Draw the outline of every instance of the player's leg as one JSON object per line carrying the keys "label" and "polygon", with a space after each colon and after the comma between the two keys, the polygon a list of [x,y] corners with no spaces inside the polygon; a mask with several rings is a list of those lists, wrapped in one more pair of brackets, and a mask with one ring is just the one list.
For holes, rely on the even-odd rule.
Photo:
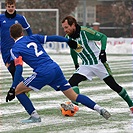
{"label": "player's leg", "polygon": [[104,81],[109,87],[120,95],[127,103],[133,114],[133,103],[131,99],[124,88],[119,85],[115,80],[112,75],[111,70],[108,64],[107,63],[101,64],[103,63],[99,64],[98,63],[97,70],[95,70],[96,73],[99,78],[104,80]]}
{"label": "player's leg", "polygon": [[111,69],[110,68],[108,64],[106,63],[104,63],[104,65],[106,69],[110,75],[108,77],[104,78],[103,79],[106,84],[113,90],[119,94],[127,103],[130,108],[133,107],[133,103],[131,99],[124,88],[119,85],[115,80],[112,75]]}
{"label": "player's leg", "polygon": [[17,87],[15,90],[15,93],[17,98],[25,109],[30,116],[30,118],[25,120],[22,120],[22,123],[30,123],[41,122],[41,119],[38,114],[33,105],[31,101],[27,96],[28,95],[24,94],[28,92],[32,90],[31,89],[25,86],[23,82],[21,82]]}
{"label": "player's leg", "polygon": [[92,68],[96,76],[97,75],[101,80],[105,80],[104,81],[110,88],[116,92],[126,101],[130,108],[131,106],[132,108],[133,104],[132,101],[128,94],[127,94],[126,90],[119,85],[117,83],[111,74],[111,71],[109,65],[106,63],[102,64],[104,63],[100,63],[94,68]]}
{"label": "player's leg", "polygon": [[[56,73],[55,71],[56,74],[54,75],[56,75],[53,82],[52,81],[50,85],[49,83],[50,86],[56,90],[61,90],[64,94],[67,97],[72,101],[78,102],[88,107],[89,108],[90,108],[97,111],[100,114],[106,119],[107,119],[111,116],[110,115],[108,111],[104,109],[89,98],[87,96],[75,93],[75,92],[71,87],[71,86],[65,78],[60,68],[58,66],[56,70],[55,68]],[[60,86],[59,88],[57,87]]]}
{"label": "player's leg", "polygon": [[89,98],[87,96],[75,93],[75,92],[71,87],[67,80],[65,78],[60,68],[58,66],[56,70],[55,68],[55,74],[56,72],[55,76],[56,75],[53,82],[50,83],[52,84],[48,84],[56,90],[61,90],[64,94],[67,97],[71,100],[74,101],[79,102],[84,105],[92,109],[97,111],[98,112],[106,119],[108,119],[110,116],[109,112],[98,105],[93,101]]}
{"label": "player's leg", "polygon": [[[75,74],[73,74],[71,78],[69,80],[70,85],[71,85],[73,90],[78,94],[80,94],[80,89],[79,91],[78,85],[79,83],[86,80],[87,78],[84,76],[77,73]],[[72,101],[74,104],[78,105],[78,102]]]}
{"label": "player's leg", "polygon": [[[35,73],[33,74],[29,77],[25,79],[25,80],[20,83],[19,84],[15,90],[15,93],[17,98],[25,109],[30,116],[30,118],[22,121],[24,123],[30,123],[41,122],[41,119],[39,115],[35,109],[31,101],[27,96],[26,94],[25,96],[25,93],[30,91],[31,90],[38,91],[44,86],[47,84],[47,80],[45,79],[48,79],[50,81],[49,77],[46,77],[45,78],[45,74],[42,78],[42,75]],[[49,74],[47,75],[49,76]]]}
{"label": "player's leg", "polygon": [[120,95],[127,103],[130,108],[130,109],[133,115],[133,103],[131,99],[127,93],[126,90],[116,83],[116,82],[112,76],[112,73],[110,68],[108,64],[109,63],[104,63],[104,64],[100,62],[96,65],[94,66],[96,67],[91,66],[93,67],[91,68],[94,74],[98,76],[101,80],[105,80],[104,81],[109,87]]}
{"label": "player's leg", "polygon": [[133,112],[132,107],[133,109],[133,103],[131,99],[127,93],[126,90],[116,83],[116,82],[112,76],[108,76],[107,78],[103,79],[106,84],[113,90],[119,94],[127,103],[129,107],[129,109],[130,107],[133,114]]}
{"label": "player's leg", "polygon": [[68,89],[64,91],[63,90],[64,95],[70,99],[70,100],[78,102],[93,110],[95,110],[106,119],[107,119],[111,116],[109,112],[108,111],[97,104],[88,97],[84,95],[75,93],[71,87],[70,89]]}

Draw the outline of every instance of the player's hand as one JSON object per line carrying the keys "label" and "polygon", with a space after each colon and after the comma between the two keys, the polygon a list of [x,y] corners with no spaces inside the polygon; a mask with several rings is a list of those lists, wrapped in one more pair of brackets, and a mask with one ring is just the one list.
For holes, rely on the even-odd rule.
{"label": "player's hand", "polygon": [[68,44],[70,48],[75,49],[77,48],[77,42],[73,40],[68,39],[70,40],[66,43]]}
{"label": "player's hand", "polygon": [[15,89],[14,88],[10,88],[10,89],[7,94],[6,98],[6,102],[13,100],[15,97]]}
{"label": "player's hand", "polygon": [[75,69],[77,70],[79,66],[79,64],[75,64]]}
{"label": "player's hand", "polygon": [[106,58],[106,54],[105,50],[101,50],[100,54],[99,55],[99,59],[100,59],[102,63],[104,63],[108,60]]}

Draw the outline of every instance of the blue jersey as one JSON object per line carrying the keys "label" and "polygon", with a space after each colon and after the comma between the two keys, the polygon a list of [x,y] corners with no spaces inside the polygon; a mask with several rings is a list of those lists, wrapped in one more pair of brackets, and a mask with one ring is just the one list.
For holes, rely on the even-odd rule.
{"label": "blue jersey", "polygon": [[[49,41],[66,42],[70,41],[66,38],[59,36],[46,36],[35,34],[31,36],[24,36],[17,39],[15,43],[11,50],[11,54],[13,59],[16,60],[20,58],[21,57],[23,61],[27,64],[32,68],[33,68],[33,71],[39,74],[43,75],[47,75],[48,72],[52,69],[57,67],[57,65],[50,57],[46,52],[44,49],[42,44],[44,44]],[[17,67],[16,68],[16,72],[13,83],[13,87],[16,87],[19,82],[19,77],[22,75],[19,75],[23,72],[19,73]],[[15,63],[16,66],[20,66],[21,66],[17,61],[17,64]]]}
{"label": "blue jersey", "polygon": [[10,33],[9,30],[12,25],[16,23],[20,23],[25,30],[29,29],[30,27],[30,26],[24,16],[18,14],[17,13],[15,17],[11,19],[12,18],[8,18],[4,15],[6,14],[1,14],[0,17],[0,29],[1,35],[0,33],[1,37],[1,50],[2,56],[4,63],[6,63],[10,61],[10,50],[12,47],[14,43],[14,40],[10,37]]}
{"label": "blue jersey", "polygon": [[46,43],[46,38],[48,37],[44,36],[46,37],[39,35],[33,35],[31,36],[25,36],[21,38],[17,41],[16,42],[12,49],[12,53],[13,53],[12,55],[13,59],[18,58],[20,56],[22,56],[22,60],[32,68],[33,68],[35,72],[43,71],[42,70],[43,68],[44,70],[47,64],[51,64],[53,62],[49,56],[44,49],[42,45],[42,44]]}

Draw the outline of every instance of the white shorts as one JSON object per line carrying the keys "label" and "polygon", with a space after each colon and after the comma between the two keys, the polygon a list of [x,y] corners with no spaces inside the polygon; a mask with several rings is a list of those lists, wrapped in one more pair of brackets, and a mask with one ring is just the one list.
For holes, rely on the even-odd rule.
{"label": "white shorts", "polygon": [[111,71],[107,63],[104,63],[104,64],[100,62],[98,63],[100,64],[90,65],[82,65],[77,69],[75,73],[77,73],[86,77],[87,79],[92,80],[93,77],[96,76],[97,76],[102,80],[110,75],[111,75]]}

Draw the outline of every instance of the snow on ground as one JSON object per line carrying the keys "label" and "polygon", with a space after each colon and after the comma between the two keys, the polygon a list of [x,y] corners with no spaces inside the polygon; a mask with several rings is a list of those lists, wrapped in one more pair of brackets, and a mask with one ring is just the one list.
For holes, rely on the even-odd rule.
{"label": "snow on ground", "polygon": [[[7,116],[5,117],[10,116],[16,113],[23,112],[25,111],[18,102],[16,98],[12,103],[13,104],[8,104],[8,106],[1,106],[0,113],[0,117],[1,115],[0,121],[4,122],[0,125],[0,132],[9,131],[13,131],[19,129],[29,129],[33,127],[40,126],[46,126],[54,124],[54,123],[59,124],[63,123],[64,124],[72,122],[76,122],[76,117],[68,118],[64,119],[63,117],[59,116],[50,116],[52,117],[44,116],[42,114],[42,121],[41,123],[33,124],[22,124],[20,123],[20,119],[16,118],[9,119],[9,121],[7,124],[4,118],[2,120],[2,117]],[[88,133],[95,133],[93,132],[99,133],[132,133],[133,131],[133,119],[129,119],[124,121],[122,121],[123,126],[123,130],[113,125],[118,125],[122,122],[120,121],[116,121],[114,116],[113,118],[113,114],[114,115],[121,113],[130,114],[129,107],[128,109],[126,104],[122,101],[123,102],[119,102],[119,104],[123,105],[123,108],[114,107],[110,110],[110,106],[106,108],[110,111],[112,115],[111,121],[105,121],[104,125],[108,129],[106,129],[99,124],[100,125],[95,125],[92,127],[86,126],[82,126],[72,130],[66,129],[62,131],[54,131],[51,133],[67,133],[65,132],[73,133],[77,132]],[[52,100],[48,102],[48,103],[44,101],[44,106],[36,102],[36,107],[38,110],[42,110],[54,108],[59,109],[59,106],[63,99],[59,100],[58,99],[55,101]],[[39,97],[40,98],[49,98],[47,97],[55,98],[60,96],[63,95],[62,92],[52,92],[54,91],[50,92],[35,93],[31,95],[31,99],[35,99]],[[63,68],[62,64],[63,65],[70,63],[70,65],[72,61],[70,57],[65,55],[51,55],[51,56],[57,63],[61,65],[62,69]],[[118,95],[112,91],[111,93],[107,94],[105,95],[107,96],[97,95],[90,95],[90,97],[92,96],[94,100],[98,100],[99,102],[105,100],[115,99],[114,98],[118,97]],[[99,86],[101,87],[95,86],[90,88],[89,86],[84,88],[82,91],[84,93],[90,91],[96,92],[98,90],[107,90],[107,86]],[[3,78],[11,77],[7,74],[8,72],[2,61],[1,56],[0,57],[0,83],[1,83],[2,83],[3,71],[6,73],[4,74],[8,76]],[[83,111],[87,114],[94,114],[95,115],[94,111],[82,106],[83,107],[80,107],[79,113]],[[1,89],[0,90],[0,104],[6,104],[5,101],[5,95],[2,95]],[[109,61],[120,60],[120,56],[109,56]],[[124,87],[131,87],[133,86],[132,82],[128,82],[130,83],[122,83],[121,85]],[[129,60],[130,56],[123,56],[121,60]],[[129,74],[124,73],[126,74],[115,75],[118,76],[125,76]],[[89,124],[90,120],[84,120]],[[131,90],[127,93],[133,94]],[[3,86],[0,84],[0,88]],[[98,120],[93,120],[93,122],[94,122]],[[24,66],[27,67],[26,63]],[[28,70],[31,71],[31,70],[32,69]],[[118,66],[121,67],[123,66]],[[50,133],[52,132],[47,132]],[[124,128],[124,132],[123,131]]]}

